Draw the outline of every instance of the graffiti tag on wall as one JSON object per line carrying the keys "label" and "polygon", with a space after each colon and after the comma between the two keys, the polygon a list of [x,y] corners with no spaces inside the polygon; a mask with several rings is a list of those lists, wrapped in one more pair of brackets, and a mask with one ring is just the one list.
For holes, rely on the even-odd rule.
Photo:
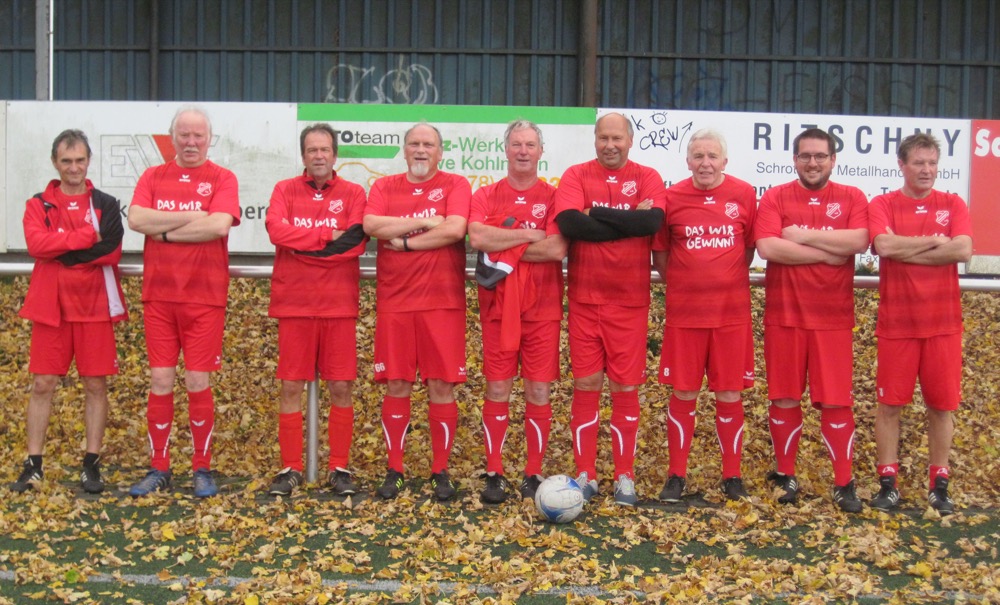
{"label": "graffiti tag on wall", "polygon": [[437,104],[439,94],[431,70],[422,64],[405,65],[401,57],[396,67],[381,74],[377,67],[363,67],[342,63],[335,66],[328,71],[326,80],[327,92],[324,102],[337,103],[410,104]]}

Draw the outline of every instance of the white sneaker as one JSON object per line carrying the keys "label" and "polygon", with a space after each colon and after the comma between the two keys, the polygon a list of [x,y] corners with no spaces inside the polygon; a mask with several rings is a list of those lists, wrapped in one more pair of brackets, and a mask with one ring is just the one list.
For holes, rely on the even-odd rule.
{"label": "white sneaker", "polygon": [[634,480],[622,473],[614,483],[614,497],[616,504],[624,506],[635,506],[638,500],[635,490]]}
{"label": "white sneaker", "polygon": [[576,479],[577,484],[580,486],[585,500],[589,501],[598,494],[598,484],[596,479],[590,479],[587,472],[581,472]]}

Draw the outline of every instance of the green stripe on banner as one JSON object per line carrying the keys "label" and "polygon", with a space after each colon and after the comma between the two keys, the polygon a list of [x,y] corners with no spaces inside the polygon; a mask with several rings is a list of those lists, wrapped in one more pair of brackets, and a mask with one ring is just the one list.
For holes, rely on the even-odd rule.
{"label": "green stripe on banner", "polygon": [[396,157],[400,150],[400,146],[394,145],[339,145],[338,150],[338,157],[343,158],[389,159]]}
{"label": "green stripe on banner", "polygon": [[297,109],[298,122],[320,121],[325,122],[397,122],[416,123],[422,121],[433,123],[507,123],[515,119],[526,119],[542,124],[592,125],[596,118],[596,108],[539,107],[517,106],[414,105],[346,104],[298,104]]}

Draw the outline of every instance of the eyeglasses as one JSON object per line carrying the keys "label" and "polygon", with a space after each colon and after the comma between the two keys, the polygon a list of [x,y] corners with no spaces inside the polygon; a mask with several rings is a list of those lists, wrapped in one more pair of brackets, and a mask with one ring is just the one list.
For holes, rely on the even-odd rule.
{"label": "eyeglasses", "polygon": [[808,164],[814,160],[818,164],[824,164],[831,158],[830,154],[822,153],[815,154],[799,154],[795,156],[796,161],[802,164]]}

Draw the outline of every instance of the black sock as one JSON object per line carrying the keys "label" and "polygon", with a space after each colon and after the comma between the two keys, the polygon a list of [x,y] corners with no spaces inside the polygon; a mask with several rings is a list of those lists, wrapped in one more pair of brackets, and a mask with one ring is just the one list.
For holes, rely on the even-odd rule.
{"label": "black sock", "polygon": [[95,453],[87,452],[83,459],[83,466],[87,467],[91,467],[96,466],[99,459],[99,454]]}
{"label": "black sock", "polygon": [[42,469],[42,461],[43,455],[28,455],[28,459],[33,467],[38,469]]}

